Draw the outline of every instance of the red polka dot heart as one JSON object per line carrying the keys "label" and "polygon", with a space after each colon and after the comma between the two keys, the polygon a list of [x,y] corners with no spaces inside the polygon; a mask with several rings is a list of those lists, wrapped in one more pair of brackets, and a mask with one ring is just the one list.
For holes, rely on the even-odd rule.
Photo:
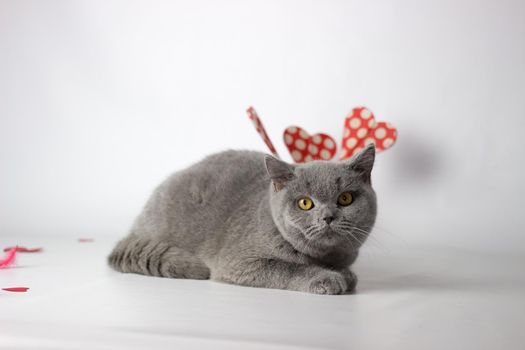
{"label": "red polka dot heart", "polygon": [[380,152],[389,148],[394,144],[397,138],[397,130],[389,123],[381,121],[376,123],[373,113],[365,107],[355,107],[345,120],[344,127],[344,132],[342,140],[342,151],[339,159],[346,159],[354,155],[367,145],[371,143],[375,143],[376,151]]}
{"label": "red polka dot heart", "polygon": [[333,158],[336,152],[336,144],[333,138],[328,135],[320,133],[310,136],[306,131],[299,127],[295,126],[292,126],[285,129],[283,137],[285,144],[289,151],[293,159],[297,163],[302,163],[314,160],[329,160]]}
{"label": "red polka dot heart", "polygon": [[[352,111],[345,119],[343,136],[341,146],[340,160],[349,158],[358,152],[367,145],[371,143],[375,144],[377,153],[383,151],[391,147],[397,141],[397,130],[389,123],[382,121],[376,122],[373,114],[367,107],[356,107]],[[293,159],[297,163],[302,163],[317,160],[330,160],[336,155],[337,149],[336,143],[332,137],[326,134],[321,133],[310,135],[303,129],[297,126],[291,126],[285,129],[283,136],[284,141]],[[271,142],[257,114],[251,106],[247,112],[257,131],[274,156],[279,157],[275,148]]]}

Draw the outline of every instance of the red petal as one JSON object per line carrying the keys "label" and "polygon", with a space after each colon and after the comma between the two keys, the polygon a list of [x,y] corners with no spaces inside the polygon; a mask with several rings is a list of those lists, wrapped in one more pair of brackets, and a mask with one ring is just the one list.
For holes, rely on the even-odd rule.
{"label": "red petal", "polygon": [[19,247],[15,247],[15,249],[12,249],[8,252],[6,258],[1,260],[0,261],[0,269],[3,268],[9,267],[10,265],[14,263],[16,257],[17,249]]}
{"label": "red petal", "polygon": [[27,287],[11,287],[9,288],[2,288],[2,290],[12,292],[26,292],[30,289]]}
{"label": "red petal", "polygon": [[36,248],[29,248],[21,246],[17,246],[19,247],[10,247],[4,248],[4,252],[7,252],[13,249],[16,249],[18,253],[19,252],[31,253],[40,252],[44,249],[40,247]]}
{"label": "red petal", "polygon": [[79,238],[78,241],[82,243],[91,242],[92,242],[95,240],[91,238]]}

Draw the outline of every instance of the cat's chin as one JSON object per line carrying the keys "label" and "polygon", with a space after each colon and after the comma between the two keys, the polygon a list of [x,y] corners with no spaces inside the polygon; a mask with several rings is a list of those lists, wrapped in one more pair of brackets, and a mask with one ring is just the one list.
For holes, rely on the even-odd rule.
{"label": "cat's chin", "polygon": [[331,228],[327,226],[322,232],[311,238],[305,238],[310,242],[320,246],[328,248],[337,246],[342,243],[341,236]]}
{"label": "cat's chin", "polygon": [[309,236],[301,230],[297,230],[292,227],[282,235],[296,250],[313,257],[320,257],[325,255],[336,249],[338,247],[345,246],[347,243],[344,238],[331,227],[325,227],[324,229],[313,236]]}

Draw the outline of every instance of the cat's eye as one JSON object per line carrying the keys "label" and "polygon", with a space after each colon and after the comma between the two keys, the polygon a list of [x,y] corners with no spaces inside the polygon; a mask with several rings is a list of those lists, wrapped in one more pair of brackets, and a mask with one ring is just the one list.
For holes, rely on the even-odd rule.
{"label": "cat's eye", "polygon": [[342,206],[347,206],[351,204],[353,200],[353,197],[351,193],[349,192],[344,192],[340,194],[337,200],[338,204]]}
{"label": "cat's eye", "polygon": [[303,197],[298,200],[297,204],[299,208],[306,211],[312,209],[314,205],[312,200],[310,198],[306,197]]}

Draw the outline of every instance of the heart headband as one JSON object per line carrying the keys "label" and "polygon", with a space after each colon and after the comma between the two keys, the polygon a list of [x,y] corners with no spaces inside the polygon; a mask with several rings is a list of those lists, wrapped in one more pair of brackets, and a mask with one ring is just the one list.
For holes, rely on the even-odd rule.
{"label": "heart headband", "polygon": [[[382,121],[377,122],[372,112],[367,107],[356,107],[348,115],[345,119],[341,146],[340,159],[343,160],[351,157],[370,143],[374,143],[378,153],[391,147],[395,142],[397,138],[397,130],[389,123]],[[305,130],[297,126],[290,126],[284,130],[283,137],[285,144],[289,151],[293,159],[297,163],[303,163],[315,160],[329,160],[333,159],[337,151],[337,146],[335,140],[329,135],[322,133],[312,135],[308,134]],[[274,156],[279,157],[279,156],[268,135],[258,115],[253,107],[248,107],[247,112],[248,116],[254,125],[257,131]]]}

